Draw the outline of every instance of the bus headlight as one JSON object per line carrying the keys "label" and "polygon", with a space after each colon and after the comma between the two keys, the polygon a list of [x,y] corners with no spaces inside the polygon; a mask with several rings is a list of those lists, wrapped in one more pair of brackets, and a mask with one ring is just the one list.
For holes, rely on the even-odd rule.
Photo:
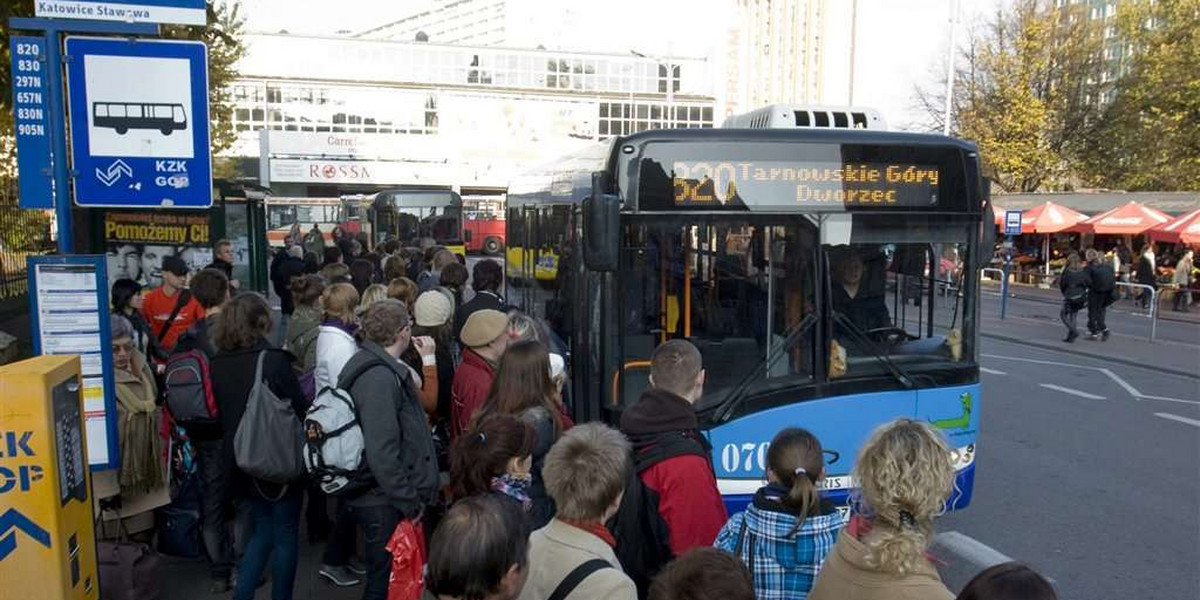
{"label": "bus headlight", "polygon": [[971,465],[975,459],[975,444],[969,444],[969,445],[956,448],[950,451],[951,465],[957,471],[964,469]]}

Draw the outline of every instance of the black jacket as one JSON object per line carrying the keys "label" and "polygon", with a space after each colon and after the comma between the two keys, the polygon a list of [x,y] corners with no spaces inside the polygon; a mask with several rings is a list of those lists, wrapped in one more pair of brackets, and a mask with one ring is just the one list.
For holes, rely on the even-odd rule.
{"label": "black jacket", "polygon": [[208,269],[214,269],[223,272],[229,280],[233,280],[233,264],[225,261],[218,258],[214,258],[213,262],[203,268]]}
{"label": "black jacket", "polygon": [[1103,260],[1090,264],[1086,269],[1089,275],[1089,288],[1092,293],[1099,294],[1104,294],[1111,293],[1115,287],[1116,278],[1112,267],[1109,262]]}
{"label": "black jacket", "polygon": [[506,312],[509,307],[498,294],[488,291],[482,291],[476,293],[473,298],[469,301],[460,305],[456,311],[455,318],[455,339],[459,339],[463,328],[470,315],[478,311],[488,309]]}
{"label": "black jacket", "polygon": [[294,313],[294,302],[290,288],[291,278],[302,275],[305,267],[304,260],[291,256],[285,256],[273,265],[273,269],[270,275],[276,294],[280,297],[281,307],[281,314],[290,315]]}
{"label": "black jacket", "polygon": [[1144,254],[1139,257],[1136,269],[1136,275],[1137,283],[1154,286],[1156,282],[1156,278],[1153,265],[1150,260]]}
{"label": "black jacket", "polygon": [[228,485],[226,489],[233,494],[245,496],[258,490],[268,495],[278,494],[278,486],[263,481],[251,486],[252,479],[237,468],[234,456],[234,440],[237,429],[245,412],[250,391],[253,386],[258,356],[262,350],[267,352],[263,367],[263,377],[272,391],[281,399],[289,399],[298,418],[303,419],[309,405],[303,393],[292,365],[294,359],[289,352],[271,347],[265,339],[261,339],[251,348],[232,351],[219,351],[209,362],[214,395],[220,412],[221,427],[225,433],[222,448],[222,461]]}
{"label": "black jacket", "polygon": [[1080,268],[1073,269],[1067,268],[1062,273],[1059,280],[1059,286],[1065,300],[1080,301],[1085,299],[1090,285],[1091,275],[1086,269]]}
{"label": "black jacket", "polygon": [[419,515],[425,506],[433,504],[436,499],[439,482],[434,445],[424,412],[417,398],[409,370],[377,344],[365,341],[358,352],[347,362],[339,378],[339,387],[348,390],[355,401],[357,414],[363,433],[365,452],[365,466],[371,479],[366,491],[349,499],[350,505],[360,507],[391,505],[402,513],[403,518],[411,519]]}

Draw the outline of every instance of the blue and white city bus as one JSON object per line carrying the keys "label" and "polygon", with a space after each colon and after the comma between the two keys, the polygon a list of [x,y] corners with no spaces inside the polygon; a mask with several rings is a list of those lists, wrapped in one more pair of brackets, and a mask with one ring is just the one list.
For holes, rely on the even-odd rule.
{"label": "blue and white city bus", "polygon": [[[857,452],[873,428],[901,416],[925,420],[942,429],[950,443],[958,481],[948,506],[964,508],[971,500],[981,399],[978,358],[978,266],[991,256],[994,228],[976,146],[955,138],[871,130],[795,128],[652,130],[611,140],[513,181],[508,198],[509,243],[529,259],[508,267],[508,301],[547,322],[569,348],[572,371],[568,398],[577,419],[613,421],[647,386],[651,351],[666,339],[687,338],[701,350],[707,375],[705,394],[697,404],[719,485],[731,511],[741,510],[764,481],[766,451],[772,437],[785,426],[803,426],[818,435],[827,452],[826,496],[846,506]],[[532,285],[540,254],[556,256],[557,277]]]}

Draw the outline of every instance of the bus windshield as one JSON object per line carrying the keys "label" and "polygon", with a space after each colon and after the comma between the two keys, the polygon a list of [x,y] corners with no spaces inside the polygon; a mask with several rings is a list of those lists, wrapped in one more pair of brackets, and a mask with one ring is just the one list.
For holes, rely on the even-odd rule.
{"label": "bus windshield", "polygon": [[655,346],[668,338],[686,337],[701,350],[706,370],[705,394],[700,409],[723,401],[737,387],[750,394],[764,389],[803,386],[821,377],[827,380],[901,376],[905,378],[963,364],[970,350],[963,345],[964,316],[972,314],[959,292],[958,280],[970,230],[965,224],[935,227],[885,227],[861,215],[847,244],[821,244],[819,226],[813,220],[796,215],[702,217],[683,215],[633,219],[624,229],[620,285],[622,353],[619,396],[622,403],[633,402],[648,384],[648,360]]}

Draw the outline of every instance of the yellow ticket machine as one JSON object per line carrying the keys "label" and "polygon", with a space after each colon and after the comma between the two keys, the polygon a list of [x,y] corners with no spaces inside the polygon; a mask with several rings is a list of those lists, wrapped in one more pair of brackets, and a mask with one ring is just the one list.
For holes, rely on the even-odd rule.
{"label": "yellow ticket machine", "polygon": [[80,382],[80,357],[73,355],[47,355],[0,367],[0,568],[1,596],[18,600],[96,600],[99,594],[92,505]]}

